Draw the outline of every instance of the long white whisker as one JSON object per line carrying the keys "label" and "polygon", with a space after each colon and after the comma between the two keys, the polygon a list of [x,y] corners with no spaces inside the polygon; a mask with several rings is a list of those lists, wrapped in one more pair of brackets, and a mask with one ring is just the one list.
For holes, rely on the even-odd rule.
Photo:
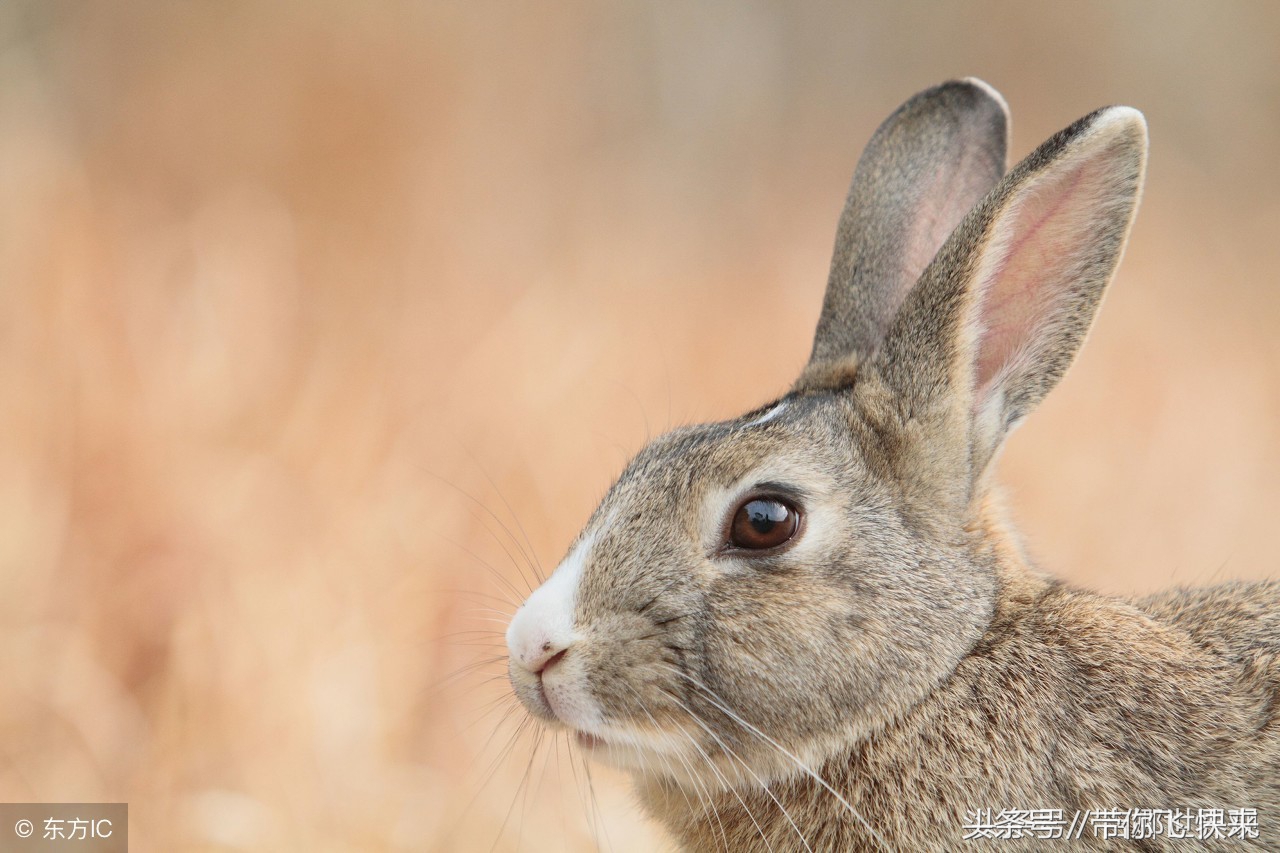
{"label": "long white whisker", "polygon": [[521,592],[506,576],[472,550],[448,537],[438,534],[438,538],[463,552],[479,563],[486,569],[509,591],[514,595],[515,599],[506,598],[505,592],[501,597],[503,601],[512,607],[513,611],[518,610],[521,605],[519,602],[523,600],[532,589],[529,584],[525,575],[521,572],[520,576],[527,588],[525,592]]}
{"label": "long white whisker", "polygon": [[[593,806],[593,810],[603,832],[607,847],[611,852],[613,849],[611,839],[609,836],[607,826],[603,821],[603,817],[600,811],[599,804],[594,789],[594,785],[589,766],[584,755],[582,759],[584,773],[587,780],[588,788]],[[597,847],[600,845],[597,840]]]}
{"label": "long white whisker", "polygon": [[[544,762],[536,783],[532,787],[532,796],[536,808],[551,756],[551,750],[547,750],[544,754]],[[517,853],[522,848],[523,833],[527,812],[527,804],[531,790],[526,787],[524,800],[521,805],[521,815],[517,841]],[[554,742],[554,735],[551,740]]]}
{"label": "long white whisker", "polygon": [[[674,756],[683,764],[687,774],[687,778],[695,785],[694,793],[704,814],[710,811],[714,811],[718,822],[720,816],[715,808],[710,790],[705,787],[687,760],[677,751]],[[635,696],[640,708],[649,718],[656,728],[661,728],[645,704],[642,698],[634,688],[624,682],[624,684]],[[657,752],[658,756],[663,762],[674,780],[677,775],[664,753]],[[692,812],[696,813],[688,797],[688,793],[683,786],[677,783],[676,786]],[[728,841],[721,823],[721,832],[724,844],[727,850]],[[681,733],[687,738],[691,736],[681,728]],[[706,797],[702,796],[705,789]]]}
{"label": "long white whisker", "polygon": [[668,693],[668,697],[678,705],[723,749],[743,767],[755,780],[779,808],[799,838],[805,849],[812,853],[812,849],[805,838],[803,833],[780,800],[774,794],[767,783],[751,769],[747,762],[707,725],[694,711],[673,695]]}
{"label": "long white whisker", "polygon": [[570,770],[574,783],[575,789],[583,806],[584,816],[591,831],[593,840],[598,852],[600,847],[594,821],[588,800],[583,794],[583,787],[577,772],[577,758],[574,753],[571,735],[565,732],[565,740]]}
{"label": "long white whisker", "polygon": [[689,741],[706,761],[708,766],[728,791],[734,795],[753,824],[766,846],[772,853],[773,849],[761,826],[755,817],[750,808],[731,782],[715,764],[709,755],[686,730],[685,734]]}
{"label": "long white whisker", "polygon": [[[532,721],[532,717],[526,715],[485,770],[475,792],[453,822],[453,827],[445,834],[444,841],[450,840],[463,824],[467,816],[491,781],[495,778],[497,769],[512,752],[521,735]],[[478,755],[482,756],[486,753],[494,738],[514,709],[513,708],[496,724]]]}
{"label": "long white whisker", "polygon": [[[654,725],[655,729],[661,728],[637,691],[624,681],[624,685],[628,688],[636,698],[637,704]],[[677,778],[676,772],[665,754],[659,751],[650,751],[659,758],[665,766],[672,781]],[[676,786],[680,791],[691,811],[695,811],[692,803],[683,787],[677,784]],[[655,779],[659,778],[655,772]]]}
{"label": "long white whisker", "polygon": [[[489,607],[476,607],[460,611],[465,615],[473,617],[480,621],[490,621],[505,625],[508,623],[514,614]],[[479,617],[474,615],[480,613],[489,613],[496,614],[496,616]]]}
{"label": "long white whisker", "polygon": [[504,693],[474,709],[473,713],[478,715],[465,725],[462,730],[467,731],[503,707],[507,707],[507,712],[499,721],[498,726],[502,725],[507,717],[519,708],[519,703],[510,693]]}
{"label": "long white whisker", "polygon": [[[496,483],[469,448],[465,448],[467,453],[485,478],[493,488],[495,492],[515,523],[528,550],[527,557],[530,567],[540,582],[544,582],[544,576],[534,548],[518,516]],[[490,513],[496,520],[497,516]],[[508,529],[507,534],[511,535]],[[521,549],[524,554],[524,548]]]}
{"label": "long white whisker", "polygon": [[560,754],[561,739],[557,734],[552,738],[555,750],[556,764],[555,774],[556,778],[556,799],[559,809],[561,821],[561,837],[567,853],[568,835],[568,828],[563,795],[563,783]]}
{"label": "long white whisker", "polygon": [[464,664],[442,678],[434,684],[429,686],[427,692],[427,696],[435,696],[461,679],[471,674],[476,670],[487,666],[491,666],[507,659],[507,655],[503,654],[474,660]]}
{"label": "long white whisker", "polygon": [[490,853],[497,848],[505,831],[506,826],[514,810],[516,802],[520,800],[522,792],[527,793],[527,785],[538,749],[541,744],[544,729],[538,729],[531,751],[528,764],[516,792],[500,826],[497,835],[491,848]]}
{"label": "long white whisker", "polygon": [[[707,783],[699,783],[706,792],[706,802],[719,827],[721,839],[726,853],[731,853],[727,832],[720,814],[719,809],[715,802],[715,795]],[[696,750],[701,751],[691,733],[682,728],[680,732]],[[697,780],[698,776],[693,769],[690,763],[677,753],[689,773],[690,779]],[[705,752],[701,754],[706,758]]]}
{"label": "long white whisker", "polygon": [[[441,592],[466,597],[484,598],[496,602],[506,604],[510,603],[504,598],[477,590],[469,589],[450,588],[441,590]],[[510,611],[491,609],[494,612],[505,616],[509,618],[515,611]]]}
{"label": "long white whisker", "polygon": [[[525,564],[532,570],[535,577],[541,582],[542,577],[534,555],[528,552],[503,521],[482,501],[446,478],[430,470],[423,469],[423,473],[451,488],[470,501],[498,524],[519,552]],[[521,574],[522,580],[526,580],[523,569],[508,547],[482,519],[477,519],[481,525],[506,553]],[[472,455],[473,462],[497,492],[518,526],[520,521],[477,459]]]}
{"label": "long white whisker", "polygon": [[832,794],[884,849],[891,851],[893,849],[859,812],[853,807],[851,803],[821,776],[783,746],[733,711],[711,690],[696,679],[674,667],[667,668],[684,678],[694,686],[703,691],[709,701],[733,720],[771,745],[794,762],[798,768]]}
{"label": "long white whisker", "polygon": [[[490,537],[506,555],[516,569],[525,585],[532,591],[536,584],[530,583],[524,570],[525,565],[529,567],[538,583],[542,582],[541,574],[521,548],[518,553],[524,560],[524,566],[507,545],[489,526],[482,517],[478,517],[473,513],[468,513],[471,518],[477,521]],[[499,520],[499,523],[509,536],[513,536]]]}

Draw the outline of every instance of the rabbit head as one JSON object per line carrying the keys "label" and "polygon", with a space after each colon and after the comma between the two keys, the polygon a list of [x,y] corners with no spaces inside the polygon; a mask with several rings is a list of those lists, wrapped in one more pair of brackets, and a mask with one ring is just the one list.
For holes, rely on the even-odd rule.
{"label": "rabbit head", "polygon": [[[763,783],[798,772],[881,728],[928,695],[972,648],[990,623],[998,586],[996,567],[1009,540],[993,532],[986,474],[1004,438],[1063,375],[1081,344],[1122,250],[1139,194],[1145,162],[1145,125],[1139,112],[1120,107],[1096,111],[1057,134],[1006,175],[1007,110],[1001,97],[980,81],[962,79],[922,92],[903,105],[876,131],[858,165],[840,221],[828,286],[810,360],[790,393],[735,420],[674,430],[649,444],[628,464],[551,577],[519,609],[507,630],[510,681],[526,708],[549,725],[570,728],[589,751],[607,762],[675,782],[715,786]],[[776,357],[769,342],[761,340],[762,357]]]}

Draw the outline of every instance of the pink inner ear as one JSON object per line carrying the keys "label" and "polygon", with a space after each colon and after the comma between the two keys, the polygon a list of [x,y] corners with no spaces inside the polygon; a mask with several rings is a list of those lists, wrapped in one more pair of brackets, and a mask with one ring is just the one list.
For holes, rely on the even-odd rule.
{"label": "pink inner ear", "polygon": [[1044,176],[998,227],[993,253],[998,257],[982,275],[982,299],[975,383],[978,404],[986,400],[1003,373],[1015,368],[1022,357],[1037,348],[1038,340],[1055,319],[1057,303],[1067,295],[1079,270],[1076,265],[1088,255],[1094,215],[1103,186],[1103,173],[1089,160],[1073,168]]}
{"label": "pink inner ear", "polygon": [[986,169],[972,163],[983,154],[969,146],[964,149],[958,163],[938,162],[930,178],[923,188],[907,220],[910,224],[899,257],[901,292],[897,294],[899,306],[950,234],[955,230],[965,216],[990,188]]}

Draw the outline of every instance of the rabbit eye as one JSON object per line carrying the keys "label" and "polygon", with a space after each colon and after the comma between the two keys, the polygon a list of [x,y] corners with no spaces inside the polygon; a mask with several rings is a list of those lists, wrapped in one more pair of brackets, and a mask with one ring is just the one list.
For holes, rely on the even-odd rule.
{"label": "rabbit eye", "polygon": [[731,547],[747,550],[767,550],[780,547],[795,535],[799,526],[799,513],[794,506],[780,499],[768,497],[757,497],[748,500],[739,506],[732,519],[728,539]]}

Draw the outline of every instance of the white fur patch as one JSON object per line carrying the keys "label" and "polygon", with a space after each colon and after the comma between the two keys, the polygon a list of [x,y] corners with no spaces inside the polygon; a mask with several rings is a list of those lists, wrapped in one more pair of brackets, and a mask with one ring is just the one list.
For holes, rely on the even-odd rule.
{"label": "white fur patch", "polygon": [[532,670],[550,653],[569,648],[577,638],[574,631],[573,614],[581,577],[594,540],[594,535],[588,535],[582,539],[546,581],[531,594],[514,616],[506,632],[506,641],[511,658],[525,668]]}
{"label": "white fur patch", "polygon": [[781,414],[787,408],[788,402],[784,400],[753,420],[743,425],[746,428],[758,426],[769,422]]}

